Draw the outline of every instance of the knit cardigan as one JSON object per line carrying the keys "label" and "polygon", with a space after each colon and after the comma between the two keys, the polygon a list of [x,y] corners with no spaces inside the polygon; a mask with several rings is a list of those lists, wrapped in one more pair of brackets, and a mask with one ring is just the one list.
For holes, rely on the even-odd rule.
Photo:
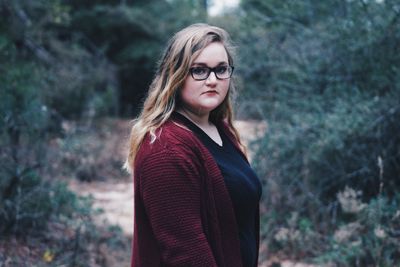
{"label": "knit cardigan", "polygon": [[[238,232],[233,206],[222,175],[217,164],[208,150],[194,134],[184,126],[186,122],[176,117],[166,122],[157,132],[157,139],[151,144],[149,135],[146,136],[136,156],[134,167],[134,230],[131,267],[185,266],[200,267],[248,267],[242,265]],[[222,123],[221,127],[234,144],[238,144],[226,125]],[[257,251],[259,244],[259,211],[256,215]]]}

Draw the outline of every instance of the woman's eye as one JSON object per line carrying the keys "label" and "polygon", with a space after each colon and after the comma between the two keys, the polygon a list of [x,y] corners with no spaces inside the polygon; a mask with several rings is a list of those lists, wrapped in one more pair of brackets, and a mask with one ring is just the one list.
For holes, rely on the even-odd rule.
{"label": "woman's eye", "polygon": [[216,68],[216,72],[219,74],[222,74],[226,72],[227,70],[227,66],[221,66]]}
{"label": "woman's eye", "polygon": [[192,69],[192,73],[196,75],[202,75],[206,73],[207,73],[207,69],[202,67],[196,67]]}

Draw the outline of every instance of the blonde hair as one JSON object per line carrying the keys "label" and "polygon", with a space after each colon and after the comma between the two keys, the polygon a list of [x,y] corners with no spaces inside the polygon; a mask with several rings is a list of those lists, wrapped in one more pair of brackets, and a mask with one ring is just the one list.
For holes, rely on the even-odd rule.
{"label": "blonde hair", "polygon": [[[176,33],[170,40],[159,64],[157,72],[155,77],[150,85],[148,95],[144,103],[142,111],[138,118],[134,120],[129,139],[129,149],[128,156],[124,165],[125,169],[132,173],[136,155],[147,133],[149,133],[151,138],[151,142],[155,141],[157,137],[155,132],[159,128],[169,119],[178,105],[178,100],[177,96],[179,91],[182,87],[191,66],[194,60],[208,44],[215,42],[219,42],[223,44],[226,50],[228,57],[228,63],[233,66],[233,49],[231,45],[228,33],[221,28],[204,24],[194,24]],[[234,127],[232,122],[233,118],[233,111],[230,97],[235,89],[233,80],[231,80],[229,87],[229,94],[219,106],[210,113],[210,121],[214,123],[218,123],[225,120],[244,152],[245,149],[240,140],[239,134]]]}

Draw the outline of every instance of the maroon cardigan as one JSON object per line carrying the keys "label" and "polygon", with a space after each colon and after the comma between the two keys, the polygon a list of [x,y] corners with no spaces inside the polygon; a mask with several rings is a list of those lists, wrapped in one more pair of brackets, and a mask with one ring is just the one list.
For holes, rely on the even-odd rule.
{"label": "maroon cardigan", "polygon": [[[192,132],[170,120],[162,126],[154,143],[150,144],[150,137],[146,136],[136,157],[134,168],[134,232],[131,267],[182,266],[217,267],[242,267],[238,231],[232,203],[219,168],[208,150]],[[228,137],[236,143],[234,137],[224,124],[223,128]],[[255,229],[259,235],[259,213],[257,213]],[[184,121],[174,118],[180,125],[185,125]],[[257,249],[259,241],[257,234]]]}

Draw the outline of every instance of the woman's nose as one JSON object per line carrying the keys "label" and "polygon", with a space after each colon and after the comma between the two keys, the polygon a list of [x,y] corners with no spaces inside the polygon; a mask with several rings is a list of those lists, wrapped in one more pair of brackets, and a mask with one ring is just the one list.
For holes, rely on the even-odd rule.
{"label": "woman's nose", "polygon": [[213,72],[215,71],[211,71],[207,79],[206,80],[207,83],[216,83],[217,79],[218,80],[215,73]]}

